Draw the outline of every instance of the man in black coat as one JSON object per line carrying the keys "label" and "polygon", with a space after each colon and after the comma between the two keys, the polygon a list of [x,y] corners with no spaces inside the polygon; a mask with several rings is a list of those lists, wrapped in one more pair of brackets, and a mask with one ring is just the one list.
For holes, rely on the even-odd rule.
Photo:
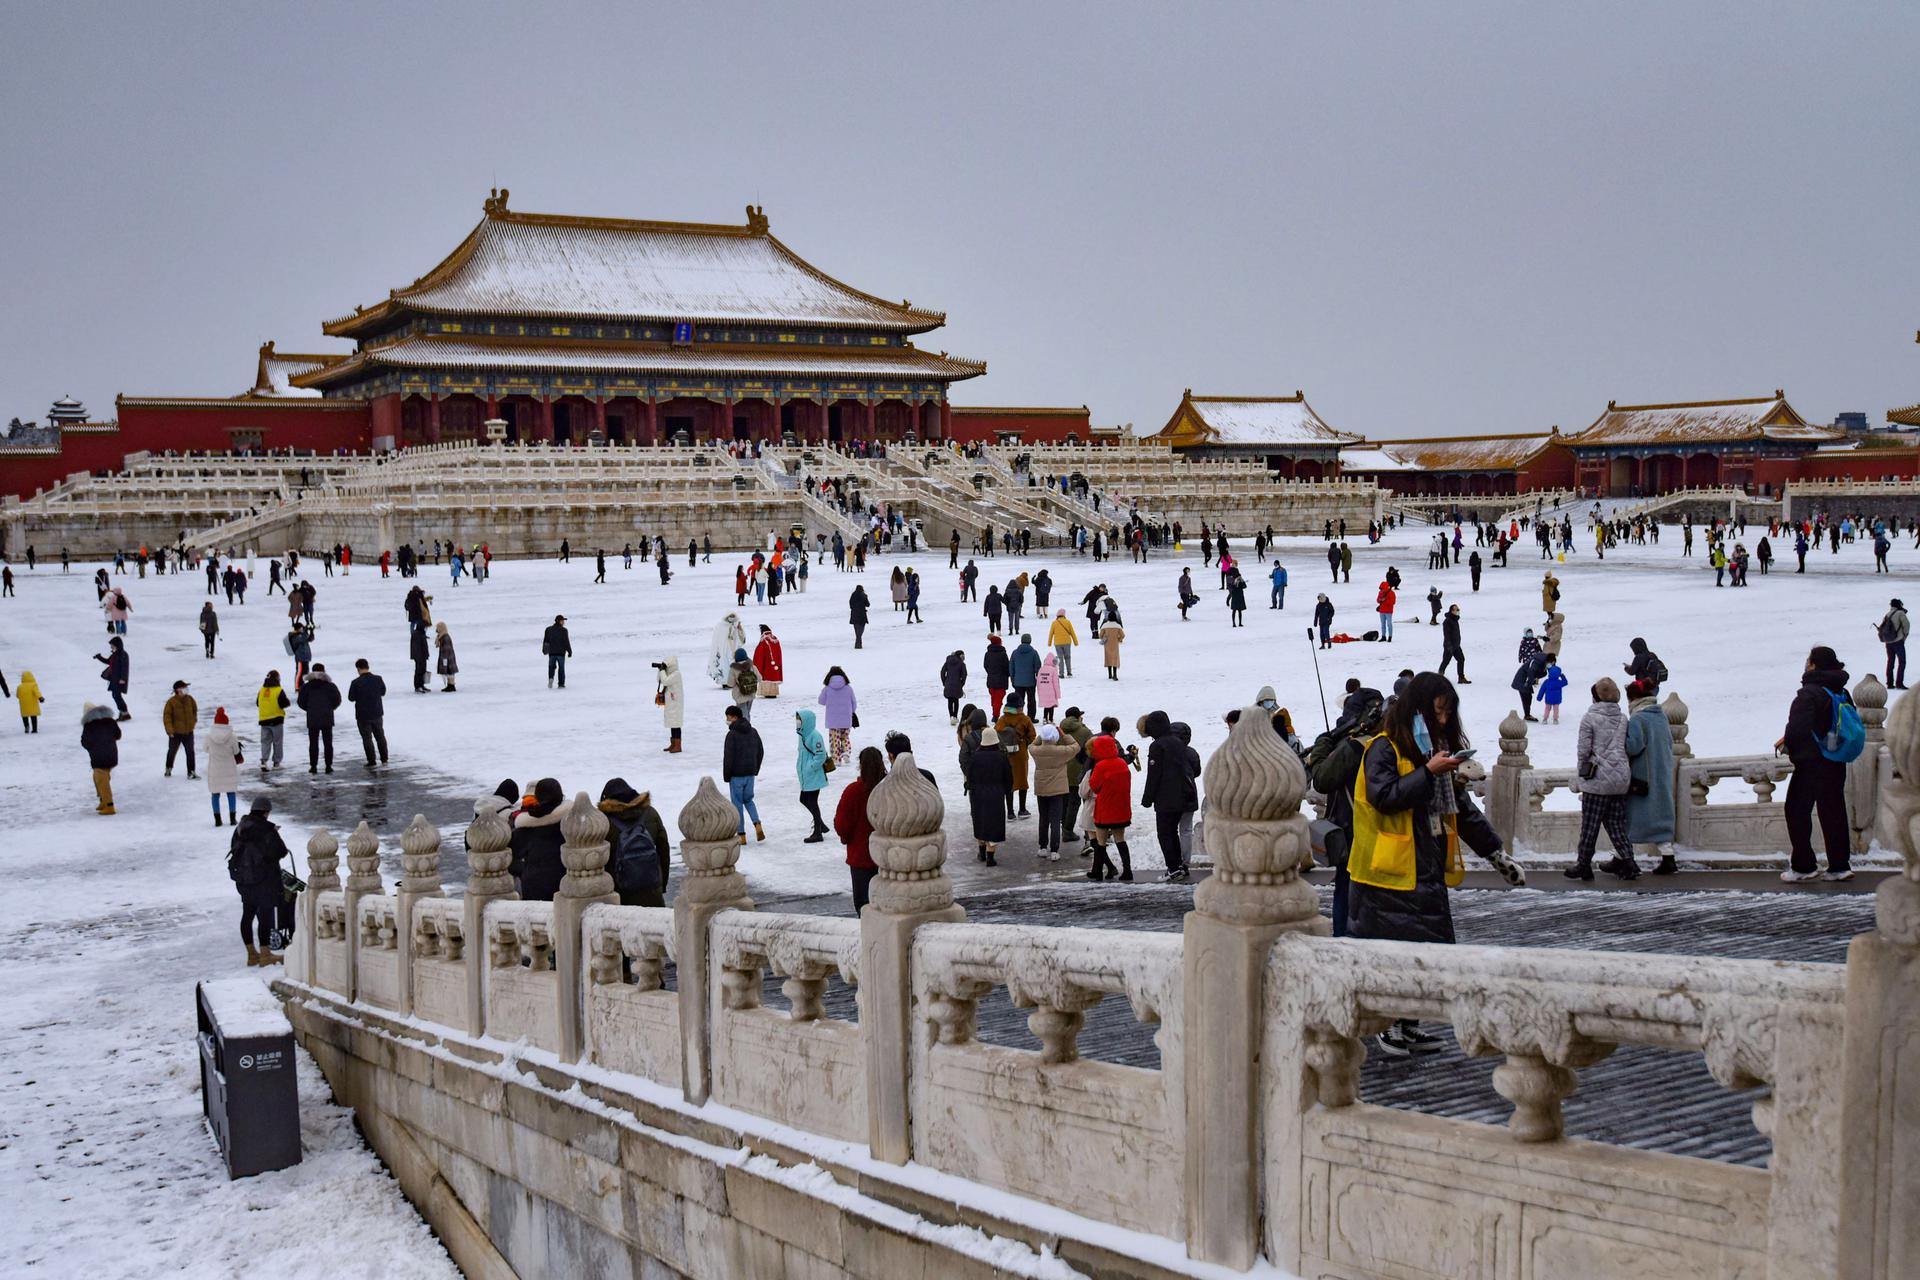
{"label": "man in black coat", "polygon": [[250,811],[234,828],[228,855],[229,872],[242,901],[240,932],[248,953],[248,966],[279,964],[282,957],[271,950],[271,939],[277,912],[284,898],[280,862],[291,855],[275,824],[267,819],[271,809],[271,800],[263,796],[253,800]]}
{"label": "man in black coat", "polygon": [[101,677],[106,683],[118,711],[117,720],[122,721],[132,720],[124,696],[129,687],[130,661],[122,640],[116,636],[109,641],[109,655],[93,655],[95,660],[104,664]]}
{"label": "man in black coat", "polygon": [[1169,717],[1164,711],[1156,710],[1145,716],[1140,727],[1151,740],[1146,775],[1140,799],[1142,806],[1154,809],[1157,836],[1167,869],[1167,881],[1184,881],[1190,877],[1182,855],[1178,824],[1182,815],[1199,807],[1195,775],[1191,767],[1192,751],[1175,734]]}
{"label": "man in black coat", "polygon": [[1817,646],[1811,650],[1781,738],[1774,743],[1776,751],[1784,750],[1794,765],[1785,803],[1785,818],[1790,844],[1790,869],[1780,875],[1787,882],[1810,881],[1820,874],[1811,842],[1813,813],[1817,809],[1828,858],[1825,880],[1851,880],[1850,839],[1845,797],[1846,764],[1827,758],[1821,743],[1834,728],[1840,704],[1851,705],[1847,672],[1831,647]]}
{"label": "man in black coat", "polygon": [[1443,675],[1449,660],[1457,664],[1458,680],[1459,684],[1472,683],[1464,675],[1464,654],[1461,637],[1459,605],[1449,605],[1443,621],[1443,650],[1438,669]]}
{"label": "man in black coat", "polygon": [[384,697],[387,691],[383,678],[371,672],[368,660],[361,659],[356,662],[356,676],[348,688],[347,698],[354,704],[356,723],[359,730],[368,766],[373,767],[376,761],[376,746],[379,764],[388,763],[388,747],[384,729]]}
{"label": "man in black coat", "polygon": [[316,663],[300,686],[295,700],[305,713],[309,743],[310,774],[317,773],[324,745],[325,772],[333,773],[333,746],[332,733],[336,711],[341,701],[340,689],[334,685],[323,664]]}
{"label": "man in black coat", "polygon": [[572,656],[569,633],[565,625],[566,615],[556,615],[554,622],[543,633],[542,651],[548,658],[547,680],[549,688],[553,688],[557,674],[559,687],[564,689],[566,685],[565,660]]}
{"label": "man in black coat", "polygon": [[763,842],[766,838],[754,798],[754,785],[764,757],[764,749],[760,736],[736,705],[726,707],[727,730],[723,739],[723,780],[727,783],[738,821],[738,840],[744,845],[746,822],[751,817],[757,839]]}

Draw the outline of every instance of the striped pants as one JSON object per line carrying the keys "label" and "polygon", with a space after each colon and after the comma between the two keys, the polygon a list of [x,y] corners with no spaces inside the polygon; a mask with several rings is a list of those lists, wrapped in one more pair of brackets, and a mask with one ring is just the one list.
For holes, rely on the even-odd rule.
{"label": "striped pants", "polygon": [[1600,832],[1603,826],[1623,862],[1633,862],[1633,847],[1628,838],[1625,795],[1601,795],[1582,793],[1581,828],[1577,850],[1580,865],[1585,866],[1591,862]]}

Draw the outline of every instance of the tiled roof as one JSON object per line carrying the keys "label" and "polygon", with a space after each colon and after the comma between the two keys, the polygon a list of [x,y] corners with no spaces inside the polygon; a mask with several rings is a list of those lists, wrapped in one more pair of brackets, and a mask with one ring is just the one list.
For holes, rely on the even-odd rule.
{"label": "tiled roof", "polygon": [[791,374],[811,377],[924,378],[953,381],[984,373],[986,364],[898,346],[873,352],[743,351],[708,348],[674,348],[656,344],[641,345],[512,343],[413,337],[370,349],[301,379],[308,386],[335,382],[367,365],[456,369],[534,369],[632,373]]}
{"label": "tiled roof", "polygon": [[538,317],[597,317],[665,321],[762,321],[802,325],[841,325],[916,332],[940,326],[944,315],[864,294],[812,267],[770,234],[764,214],[750,206],[744,227],[509,212],[504,190],[487,201],[482,221],[451,255],[411,285],[394,291],[386,301],[324,325],[327,333],[350,336],[365,332],[401,307],[415,311]]}
{"label": "tiled roof", "polygon": [[1522,434],[1370,441],[1364,448],[1341,451],[1341,470],[1348,472],[1459,471],[1516,471],[1526,466],[1545,446],[1559,442],[1559,437],[1549,432]]}
{"label": "tiled roof", "polygon": [[1920,427],[1920,404],[1915,404],[1907,407],[1889,410],[1886,416],[1889,423],[1901,425]]}
{"label": "tiled roof", "polygon": [[1785,400],[1781,391],[1770,397],[1736,400],[1629,406],[1610,402],[1606,411],[1588,428],[1564,438],[1569,446],[1722,444],[1764,440],[1773,441],[1818,443],[1843,438],[1843,431],[1808,424]]}
{"label": "tiled roof", "polygon": [[1191,411],[1206,431],[1208,443],[1232,445],[1339,445],[1360,443],[1361,437],[1330,428],[1305,401],[1302,392],[1290,397],[1253,398],[1186,396],[1180,412]]}
{"label": "tiled roof", "polygon": [[247,394],[256,397],[306,397],[317,394],[307,388],[294,386],[290,380],[295,377],[337,364],[349,357],[344,353],[314,354],[277,352],[271,341],[261,346],[255,385]]}

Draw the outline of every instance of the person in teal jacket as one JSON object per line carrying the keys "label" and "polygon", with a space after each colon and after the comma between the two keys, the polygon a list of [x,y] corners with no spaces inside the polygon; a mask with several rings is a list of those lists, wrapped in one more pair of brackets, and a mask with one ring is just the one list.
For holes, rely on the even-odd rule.
{"label": "person in teal jacket", "polygon": [[1568,683],[1568,679],[1560,667],[1555,663],[1550,665],[1541,687],[1542,715],[1542,723],[1559,723],[1563,692]]}
{"label": "person in teal jacket", "polygon": [[1280,563],[1276,562],[1271,572],[1270,609],[1284,610],[1284,601],[1288,578],[1287,570]]}
{"label": "person in teal jacket", "polygon": [[797,750],[796,765],[801,802],[813,818],[813,830],[803,842],[820,843],[830,828],[823,819],[818,798],[828,781],[827,766],[828,752],[823,738],[816,728],[816,714],[811,710],[801,710],[796,713]]}

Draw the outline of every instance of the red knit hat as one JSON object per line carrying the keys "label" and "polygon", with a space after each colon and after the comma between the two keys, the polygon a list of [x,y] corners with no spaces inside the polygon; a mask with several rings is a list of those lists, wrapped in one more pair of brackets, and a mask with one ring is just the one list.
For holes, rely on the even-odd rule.
{"label": "red knit hat", "polygon": [[219,724],[225,724],[229,723],[229,719],[224,707],[217,708],[214,714],[214,723]]}

